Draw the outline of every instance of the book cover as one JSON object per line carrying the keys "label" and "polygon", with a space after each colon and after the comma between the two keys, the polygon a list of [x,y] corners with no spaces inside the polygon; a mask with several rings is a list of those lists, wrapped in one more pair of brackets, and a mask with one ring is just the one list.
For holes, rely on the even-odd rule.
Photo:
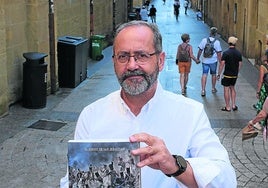
{"label": "book cover", "polygon": [[68,143],[68,159],[69,181],[69,188],[75,188],[79,187],[88,188],[86,187],[93,188],[141,188],[140,173],[140,169],[136,165],[140,157],[131,155],[130,151],[140,147],[139,143],[130,143],[129,141],[117,140],[105,140],[107,141],[99,140],[70,140]]}

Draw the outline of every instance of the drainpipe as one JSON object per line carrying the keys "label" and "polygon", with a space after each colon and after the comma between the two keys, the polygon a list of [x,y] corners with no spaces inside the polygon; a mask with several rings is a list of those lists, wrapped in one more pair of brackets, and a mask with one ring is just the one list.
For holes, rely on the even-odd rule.
{"label": "drainpipe", "polygon": [[93,4],[93,0],[90,0],[90,35],[91,37],[94,33],[94,19]]}
{"label": "drainpipe", "polygon": [[54,5],[53,0],[49,0],[49,45],[50,63],[50,71],[51,89],[51,94],[55,94],[56,90],[56,76],[55,69],[56,71],[55,64],[55,39],[54,22]]}

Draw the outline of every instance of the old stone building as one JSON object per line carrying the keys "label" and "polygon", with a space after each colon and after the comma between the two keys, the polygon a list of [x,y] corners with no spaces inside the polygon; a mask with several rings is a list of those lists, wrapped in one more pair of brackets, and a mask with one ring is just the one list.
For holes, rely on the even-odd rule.
{"label": "old stone building", "polygon": [[[50,46],[57,47],[57,38],[61,36],[79,36],[88,39],[94,34],[100,34],[106,36],[112,36],[115,28],[119,24],[127,21],[127,15],[131,0],[79,0],[75,1],[63,0],[58,0],[49,5],[49,0],[21,0],[1,1],[0,6],[0,36],[1,40],[0,51],[0,117],[8,113],[8,109],[10,105],[22,99],[23,81],[23,61],[24,63],[23,53],[28,52],[41,52],[49,55],[45,59],[47,65],[47,94],[51,94],[51,71],[55,74],[54,78],[57,82],[57,54],[55,54],[55,63],[52,57]],[[50,24],[49,13],[53,11],[53,25]],[[55,30],[52,38],[54,41],[49,38],[51,29]],[[50,70],[52,62],[56,70]],[[58,51],[54,49],[54,54]],[[53,45],[50,44],[52,40]]]}
{"label": "old stone building", "polygon": [[266,36],[268,33],[268,1],[266,0],[192,0],[193,6],[202,10],[204,16],[204,20],[208,25],[217,27],[222,38],[226,40],[230,35],[234,35],[239,39],[238,42],[237,47],[242,51],[244,56],[252,60],[253,63],[260,64],[260,58],[264,53],[264,52],[267,47],[265,42],[266,40]]}

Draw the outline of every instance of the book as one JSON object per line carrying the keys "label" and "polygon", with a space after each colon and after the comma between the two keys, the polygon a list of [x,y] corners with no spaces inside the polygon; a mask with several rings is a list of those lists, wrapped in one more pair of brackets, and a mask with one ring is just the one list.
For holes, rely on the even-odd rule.
{"label": "book", "polygon": [[140,143],[131,143],[127,140],[69,140],[68,143],[68,166],[69,188],[85,187],[96,188],[100,187],[105,188],[120,188],[124,187],[129,188],[141,188],[141,172],[140,168],[136,164],[140,161],[139,156],[135,156],[131,155],[130,151],[140,147]]}

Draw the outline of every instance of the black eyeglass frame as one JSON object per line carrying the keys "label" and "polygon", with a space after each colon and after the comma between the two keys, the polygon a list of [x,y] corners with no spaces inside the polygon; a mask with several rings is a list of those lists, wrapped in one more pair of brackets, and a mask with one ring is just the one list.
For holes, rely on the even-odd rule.
{"label": "black eyeglass frame", "polygon": [[[137,51],[139,52],[134,52],[134,55],[131,55],[127,53],[118,55],[113,54],[112,57],[112,58],[116,58],[116,59],[119,63],[124,64],[130,61],[130,58],[133,57],[136,63],[137,62],[143,63],[147,62],[147,61],[151,56],[159,54],[160,53],[156,51],[152,53],[142,52],[144,51]],[[124,61],[120,61],[117,57],[119,56],[122,55],[127,56],[127,59]],[[143,57],[136,57],[140,55],[146,55],[145,59],[146,57],[147,59],[145,60],[141,60],[143,61],[139,60]]]}

